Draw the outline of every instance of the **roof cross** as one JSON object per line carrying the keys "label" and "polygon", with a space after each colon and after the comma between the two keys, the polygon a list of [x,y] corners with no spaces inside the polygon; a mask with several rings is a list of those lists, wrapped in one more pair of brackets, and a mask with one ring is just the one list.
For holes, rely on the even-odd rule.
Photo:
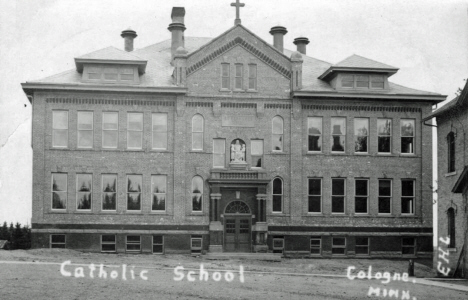
{"label": "roof cross", "polygon": [[241,20],[239,14],[240,16],[240,7],[244,7],[245,5],[244,3],[240,3],[240,0],[236,0],[236,2],[235,3],[231,3],[231,6],[236,7],[236,14],[235,25],[240,24],[241,24]]}

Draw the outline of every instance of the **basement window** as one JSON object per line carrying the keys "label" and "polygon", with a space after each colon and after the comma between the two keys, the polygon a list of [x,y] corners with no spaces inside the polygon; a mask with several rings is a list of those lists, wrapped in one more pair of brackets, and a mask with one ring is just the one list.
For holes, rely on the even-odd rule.
{"label": "basement window", "polygon": [[321,255],[321,237],[311,237],[310,242],[310,251],[311,255]]}
{"label": "basement window", "polygon": [[194,254],[201,254],[202,248],[202,236],[198,235],[193,235],[195,236],[191,236],[191,253]]}
{"label": "basement window", "polygon": [[116,252],[116,236],[114,235],[102,235],[101,238],[101,252]]}
{"label": "basement window", "polygon": [[127,252],[138,253],[141,251],[141,236],[127,236],[126,239],[126,250]]}
{"label": "basement window", "polygon": [[416,238],[412,237],[403,237],[402,240],[402,255],[415,255],[416,245]]}
{"label": "basement window", "polygon": [[60,235],[50,235],[50,248],[66,248],[66,236],[62,234],[58,234]]}
{"label": "basement window", "polygon": [[284,237],[274,237],[273,240],[273,253],[283,253],[284,251]]}
{"label": "basement window", "polygon": [[332,255],[345,255],[346,253],[346,238],[344,237],[333,237],[332,240]]}
{"label": "basement window", "polygon": [[153,254],[163,254],[164,252],[164,236],[160,235],[154,235],[153,238]]}
{"label": "basement window", "polygon": [[369,255],[369,238],[367,237],[356,237],[355,250],[356,255]]}

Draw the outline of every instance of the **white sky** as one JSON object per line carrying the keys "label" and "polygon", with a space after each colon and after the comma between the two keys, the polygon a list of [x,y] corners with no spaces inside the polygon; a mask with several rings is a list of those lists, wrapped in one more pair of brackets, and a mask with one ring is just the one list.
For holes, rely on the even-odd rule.
{"label": "white sky", "polygon": [[[170,16],[172,6],[184,6],[186,10],[186,36],[215,37],[233,26],[236,10],[229,4],[235,0],[191,0],[181,1],[61,0],[0,0],[0,221],[17,221],[30,224],[31,211],[32,171],[31,128],[31,107],[19,84],[48,76],[74,68],[73,58],[111,45],[123,49],[123,41],[119,34],[129,26],[137,32],[136,49],[170,38],[167,26],[171,23]],[[328,0],[324,1],[298,0],[242,0],[246,5],[241,11],[242,24],[267,41],[273,42],[268,30],[275,25],[286,26],[289,32],[285,37],[285,48],[294,49],[293,38],[306,35],[310,40],[307,51],[308,55],[328,62],[335,63],[353,54],[358,54],[400,68],[399,72],[391,78],[393,82],[414,88],[440,93],[453,98],[456,90],[463,85],[463,78],[468,78],[468,1],[438,1]]]}

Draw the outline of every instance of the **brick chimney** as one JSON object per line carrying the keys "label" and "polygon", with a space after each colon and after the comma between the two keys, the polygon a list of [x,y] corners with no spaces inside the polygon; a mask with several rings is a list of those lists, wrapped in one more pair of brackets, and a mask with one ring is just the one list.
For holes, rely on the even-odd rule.
{"label": "brick chimney", "polygon": [[133,51],[134,47],[133,46],[133,41],[137,36],[136,32],[130,28],[129,28],[126,30],[122,31],[121,36],[122,37],[124,38],[124,47],[125,51],[129,52]]}
{"label": "brick chimney", "polygon": [[272,35],[273,35],[273,44],[276,49],[283,53],[284,47],[283,48],[284,42],[284,35],[288,34],[287,33],[287,31],[285,27],[281,26],[274,26],[276,27],[272,27],[269,33]]}
{"label": "brick chimney", "polygon": [[297,51],[301,53],[302,54],[306,55],[306,47],[308,43],[309,45],[309,39],[305,37],[299,37],[295,39],[294,40],[294,44],[297,45]]}
{"label": "brick chimney", "polygon": [[173,7],[171,15],[172,22],[167,29],[172,33],[171,52],[171,61],[173,60],[177,49],[180,47],[185,47],[184,42],[184,32],[186,28],[184,24],[185,8],[183,7]]}

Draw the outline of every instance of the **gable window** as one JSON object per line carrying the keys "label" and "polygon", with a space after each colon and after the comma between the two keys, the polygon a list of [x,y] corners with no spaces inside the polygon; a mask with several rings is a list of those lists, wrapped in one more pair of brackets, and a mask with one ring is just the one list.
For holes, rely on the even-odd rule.
{"label": "gable window", "polygon": [[369,193],[368,195],[369,188],[368,183],[369,185],[369,180],[367,179],[356,179],[355,182],[355,213],[360,214],[364,214],[368,213],[368,199]]}
{"label": "gable window", "polygon": [[355,254],[358,255],[369,255],[369,238],[367,237],[356,237],[355,242]]}
{"label": "gable window", "polygon": [[308,120],[308,151],[313,152],[321,152],[322,148],[322,117],[309,117]]}
{"label": "gable window", "polygon": [[332,237],[332,255],[345,255],[346,253],[346,238],[344,237]]}
{"label": "gable window", "polygon": [[332,178],[332,213],[345,213],[345,179],[341,178]]}
{"label": "gable window", "polygon": [[152,199],[153,197],[152,206],[152,211],[165,211],[166,209],[166,196],[167,176],[165,175],[154,175],[151,177],[152,193]]}
{"label": "gable window", "polygon": [[102,129],[102,148],[117,148],[118,144],[118,116],[119,116],[118,112],[103,112]]}
{"label": "gable window", "polygon": [[377,119],[378,144],[378,152],[381,153],[391,153],[391,143],[392,127],[392,123],[391,119]]}
{"label": "gable window", "polygon": [[127,113],[127,149],[142,149],[143,127],[143,113]]}
{"label": "gable window", "polygon": [[252,167],[255,168],[262,168],[263,166],[263,146],[264,148],[263,140],[251,140],[251,151]]}
{"label": "gable window", "polygon": [[241,64],[235,64],[235,89],[243,89],[243,65]]}
{"label": "gable window", "polygon": [[101,252],[116,252],[116,236],[114,235],[101,235]]}
{"label": "gable window", "polygon": [[273,180],[272,191],[273,198],[272,205],[272,211],[275,212],[282,212],[283,188],[283,182],[281,178],[278,177]]}
{"label": "gable window", "polygon": [[62,234],[54,234],[50,235],[50,248],[66,248],[66,235]]}
{"label": "gable window", "polygon": [[160,235],[153,235],[153,254],[163,254],[164,252],[164,236]]}
{"label": "gable window", "polygon": [[137,236],[131,235],[133,236],[126,236],[126,251],[129,252],[140,252],[141,248],[141,236]]}
{"label": "gable window", "polygon": [[402,237],[402,254],[405,255],[415,255],[416,245],[416,238],[412,237]]}
{"label": "gable window", "polygon": [[199,176],[195,176],[192,180],[192,211],[196,212],[200,212],[202,211],[203,193],[203,179]]}
{"label": "gable window", "polygon": [[52,173],[52,209],[62,210],[66,209],[67,205],[67,174],[63,173]]}
{"label": "gable window", "polygon": [[77,210],[91,210],[92,198],[92,175],[90,174],[77,174],[76,182],[77,184],[76,191],[77,191],[76,195],[77,203]]}
{"label": "gable window", "polygon": [[308,212],[311,213],[320,213],[321,211],[322,189],[321,183],[321,179],[315,178],[309,178],[308,183]]}
{"label": "gable window", "polygon": [[77,115],[78,142],[77,144],[78,148],[93,148],[93,112],[79,111]]}
{"label": "gable window", "polygon": [[372,76],[371,79],[371,88],[374,89],[384,89],[384,77],[382,76]]}
{"label": "gable window", "polygon": [[115,174],[103,174],[102,177],[102,210],[106,210],[115,211],[116,209],[117,200],[116,196],[117,188],[117,175]]}
{"label": "gable window", "polygon": [[368,146],[369,124],[369,119],[367,118],[355,118],[354,121],[355,143],[355,152],[360,153],[367,153],[368,151]]}
{"label": "gable window", "polygon": [[64,148],[68,147],[68,111],[60,111],[54,110],[52,113],[52,119],[53,117],[52,126],[53,130],[52,135],[53,135],[52,139],[52,143],[53,147],[59,147]]}
{"label": "gable window", "polygon": [[408,154],[414,154],[414,139],[415,125],[415,121],[411,119],[401,119],[401,153]]}
{"label": "gable window", "polygon": [[455,212],[454,208],[449,208],[447,211],[447,222],[448,230],[449,244],[449,248],[455,248],[455,232],[456,228],[455,223]]}
{"label": "gable window", "polygon": [[141,204],[142,182],[142,175],[128,175],[127,178],[127,210],[134,210],[138,211],[141,210]]}
{"label": "gable window", "polygon": [[272,150],[278,152],[283,151],[283,118],[279,116],[275,116],[272,120]]}
{"label": "gable window", "polygon": [[455,136],[454,132],[450,132],[447,136],[447,142],[448,150],[447,154],[448,160],[448,173],[455,172]]}
{"label": "gable window", "polygon": [[152,139],[153,137],[152,145],[152,149],[159,149],[163,150],[167,149],[167,136],[168,132],[167,127],[167,114],[165,113],[153,113],[152,116]]}
{"label": "gable window", "polygon": [[226,154],[225,145],[225,139],[213,139],[213,167],[216,168],[224,168],[225,166],[225,158]]}
{"label": "gable window", "polygon": [[331,138],[331,151],[334,152],[345,152],[346,144],[346,118],[344,117],[332,117],[331,120],[331,131],[332,129]]}
{"label": "gable window", "polygon": [[321,255],[321,237],[319,236],[317,237],[311,237],[310,240],[310,254],[313,255]]}
{"label": "gable window", "polygon": [[257,65],[255,64],[249,64],[249,90],[256,90],[257,88]]}
{"label": "gable window", "polygon": [[230,89],[230,65],[227,63],[223,63],[221,64],[222,70],[222,89]]}
{"label": "gable window", "polygon": [[192,150],[203,150],[204,129],[204,119],[201,115],[197,114],[193,116],[192,121]]}
{"label": "gable window", "polygon": [[379,179],[378,196],[378,213],[381,214],[389,214],[391,213],[392,193],[392,181],[387,179]]}
{"label": "gable window", "polygon": [[415,197],[414,180],[410,179],[405,179],[401,181],[402,186],[401,199],[401,213],[404,214],[414,214],[414,203]]}

